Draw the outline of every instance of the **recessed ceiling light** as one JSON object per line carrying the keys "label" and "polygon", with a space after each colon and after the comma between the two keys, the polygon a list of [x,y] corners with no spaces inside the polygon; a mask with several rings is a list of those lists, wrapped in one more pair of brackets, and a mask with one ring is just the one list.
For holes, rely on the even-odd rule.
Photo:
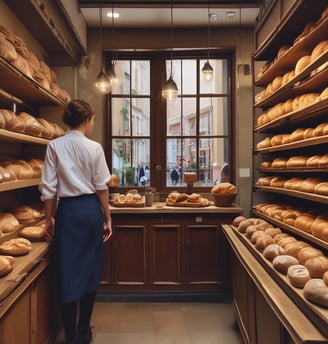
{"label": "recessed ceiling light", "polygon": [[227,14],[226,15],[230,18],[230,17],[234,17],[236,14],[237,13],[233,11],[229,11],[225,13]]}
{"label": "recessed ceiling light", "polygon": [[115,12],[109,11],[106,15],[111,18],[114,17],[114,18],[118,18],[119,17],[119,13]]}

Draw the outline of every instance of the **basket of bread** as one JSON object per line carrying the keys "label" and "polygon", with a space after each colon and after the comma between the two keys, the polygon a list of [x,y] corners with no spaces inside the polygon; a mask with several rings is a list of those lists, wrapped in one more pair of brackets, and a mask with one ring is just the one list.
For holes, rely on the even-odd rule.
{"label": "basket of bread", "polygon": [[118,194],[117,198],[113,200],[110,200],[110,204],[115,207],[132,207],[134,208],[145,207],[145,202],[143,197],[135,190],[131,190],[126,194]]}
{"label": "basket of bread", "polygon": [[214,186],[211,191],[214,201],[214,205],[218,207],[227,207],[232,206],[232,204],[237,194],[237,190],[236,186],[230,183],[226,182],[224,183],[220,183]]}

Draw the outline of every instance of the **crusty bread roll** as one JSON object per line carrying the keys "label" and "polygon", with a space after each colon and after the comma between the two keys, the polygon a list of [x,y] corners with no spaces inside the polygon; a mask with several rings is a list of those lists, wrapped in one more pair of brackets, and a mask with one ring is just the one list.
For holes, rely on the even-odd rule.
{"label": "crusty bread roll", "polygon": [[21,237],[32,240],[42,240],[44,236],[44,225],[37,225],[35,226],[29,226],[22,229],[19,234]]}
{"label": "crusty bread roll", "polygon": [[312,156],[308,158],[306,163],[306,167],[312,167],[314,168],[318,166],[318,162],[320,157],[322,156],[320,155],[316,155]]}
{"label": "crusty bread roll", "polygon": [[322,278],[324,273],[328,270],[328,257],[324,256],[319,256],[317,257],[311,258],[306,261],[304,265],[308,270],[311,276],[311,278]]}
{"label": "crusty bread roll", "polygon": [[3,242],[0,246],[0,253],[7,255],[17,256],[20,255],[24,255],[30,252],[32,246],[31,242],[27,239],[23,238],[16,238]]}
{"label": "crusty bread roll", "polygon": [[305,247],[310,247],[310,245],[308,243],[301,241],[298,240],[294,242],[290,242],[283,246],[287,255],[290,255],[298,259],[298,255],[301,249],[302,249]]}
{"label": "crusty bread roll", "polygon": [[311,63],[315,61],[318,58],[326,51],[328,50],[328,40],[326,40],[318,43],[312,51],[311,56]]}
{"label": "crusty bread roll", "polygon": [[41,176],[42,171],[44,162],[40,159],[38,159],[34,158],[36,159],[31,159],[28,161],[27,162],[31,167],[33,171],[33,178],[40,178]]}
{"label": "crusty bread roll", "polygon": [[293,265],[298,265],[299,263],[298,259],[297,259],[294,257],[284,254],[285,255],[280,255],[275,257],[272,262],[274,269],[275,269],[286,276],[289,267]]}
{"label": "crusty bread roll", "polygon": [[288,209],[290,210],[285,210],[282,217],[282,222],[283,222],[289,225],[294,226],[295,219],[302,214],[301,213],[301,212],[294,209]]}
{"label": "crusty bread roll", "polygon": [[117,176],[119,175],[113,174],[112,174],[110,179],[108,183],[108,186],[111,187],[117,187],[120,181],[119,177]]}
{"label": "crusty bread roll", "polygon": [[311,62],[311,56],[309,55],[304,55],[306,56],[302,56],[297,62],[295,66],[295,75],[297,75],[301,73]]}
{"label": "crusty bread roll", "polygon": [[298,177],[294,177],[285,181],[284,185],[283,186],[284,188],[294,190],[299,190],[301,183],[302,185],[303,179]]}
{"label": "crusty bread roll", "polygon": [[40,122],[36,120],[36,118],[29,114],[25,112],[20,112],[22,113],[19,113],[18,117],[21,118],[25,125],[24,132],[24,133],[35,136],[41,136],[42,128],[42,126]]}
{"label": "crusty bread roll", "polygon": [[298,259],[300,263],[300,264],[305,265],[306,261],[309,259],[321,256],[324,256],[323,252],[313,247],[305,247],[301,249],[298,254]]}
{"label": "crusty bread roll", "polygon": [[326,168],[328,165],[328,154],[325,154],[321,156],[318,161],[318,167],[321,168]]}
{"label": "crusty bread roll", "polygon": [[41,137],[48,139],[52,139],[54,136],[55,130],[53,126],[48,121],[43,118],[38,117],[38,118],[35,119],[41,124]]}
{"label": "crusty bread roll", "polygon": [[14,257],[6,256],[0,256],[0,277],[2,277],[10,273],[13,269],[13,265],[15,261]]}
{"label": "crusty bread roll", "polygon": [[23,132],[25,128],[25,124],[22,120],[22,119],[17,116],[16,114],[9,110],[3,109],[1,109],[1,112],[3,116],[5,119],[5,129],[11,131],[20,132],[22,133]]}
{"label": "crusty bread roll", "polygon": [[281,157],[277,157],[279,158],[275,158],[272,162],[271,167],[274,168],[285,168],[286,166],[287,158]]}
{"label": "crusty bread roll", "polygon": [[328,182],[323,182],[316,184],[314,188],[314,193],[321,195],[327,196],[328,194]]}
{"label": "crusty bread roll", "polygon": [[246,217],[242,215],[240,215],[236,217],[233,219],[233,226],[238,227],[241,221],[246,220]]}
{"label": "crusty bread roll", "polygon": [[237,193],[237,189],[236,186],[230,183],[220,183],[216,185],[211,189],[211,193],[216,194],[221,194],[230,195],[235,194]]}
{"label": "crusty bread roll", "polygon": [[279,233],[281,234],[277,234],[274,238],[275,243],[277,243],[283,239],[284,238],[290,237],[290,235],[286,233]]}
{"label": "crusty bread roll", "polygon": [[321,92],[320,97],[321,101],[322,100],[328,97],[328,87],[327,87]]}
{"label": "crusty bread roll", "polygon": [[15,62],[17,58],[18,55],[15,49],[15,48],[11,42],[7,40],[5,36],[1,34],[0,37],[0,55],[7,59],[7,60],[11,62]]}
{"label": "crusty bread roll", "polygon": [[273,261],[273,259],[277,256],[286,254],[284,248],[279,245],[275,243],[268,245],[263,251],[263,256],[267,259],[271,261]]}
{"label": "crusty bread roll", "polygon": [[316,279],[310,279],[305,285],[303,289],[303,294],[306,300],[310,301],[311,302],[324,307],[328,307],[328,288],[327,286],[322,279],[314,278]]}
{"label": "crusty bread roll", "polygon": [[273,238],[278,234],[282,233],[281,229],[277,227],[273,227],[271,226],[267,228],[264,231],[268,234]]}
{"label": "crusty bread roll", "polygon": [[274,244],[274,240],[272,236],[271,236],[265,232],[263,232],[264,234],[259,236],[256,241],[255,244],[255,246],[258,250],[263,251],[265,248],[271,244]]}
{"label": "crusty bread roll", "polygon": [[289,236],[284,238],[283,238],[277,242],[281,247],[285,247],[287,244],[294,243],[297,241],[295,237]]}
{"label": "crusty bread roll", "polygon": [[299,190],[303,192],[313,193],[315,189],[315,187],[322,181],[318,178],[314,177],[310,177],[303,180],[299,187]]}
{"label": "crusty bread roll", "polygon": [[264,231],[256,231],[251,235],[251,239],[250,237],[252,243],[255,244],[256,244],[257,239],[261,236],[266,235]]}
{"label": "crusty bread roll", "polygon": [[304,138],[304,133],[305,129],[303,128],[298,128],[294,130],[290,135],[290,142],[295,142],[301,140],[305,139]]}
{"label": "crusty bread roll", "polygon": [[[17,206],[12,212],[17,219],[18,221],[22,221],[22,222],[26,221],[30,221],[33,220],[38,217],[35,211],[30,207],[26,205],[19,205],[21,206]],[[39,215],[40,217],[40,214]]]}
{"label": "crusty bread roll", "polygon": [[286,181],[287,180],[283,177],[279,176],[274,176],[271,180],[270,185],[271,187],[282,188],[283,188]]}
{"label": "crusty bread roll", "polygon": [[313,222],[311,226],[311,233],[315,236],[323,240],[328,242],[328,221],[326,220],[316,218]]}
{"label": "crusty bread roll", "polygon": [[305,286],[306,282],[310,280],[311,278],[310,274],[307,268],[302,265],[298,264],[297,265],[293,265],[288,268],[287,272],[287,276],[289,280],[292,285],[298,288],[302,288]]}
{"label": "crusty bread roll", "polygon": [[293,226],[303,231],[311,234],[311,226],[314,220],[314,216],[313,216],[309,214],[302,214],[302,215],[296,218]]}
{"label": "crusty bread roll", "polygon": [[0,213],[0,232],[5,233],[9,233],[15,231],[19,226],[19,222],[13,214],[9,213]]}

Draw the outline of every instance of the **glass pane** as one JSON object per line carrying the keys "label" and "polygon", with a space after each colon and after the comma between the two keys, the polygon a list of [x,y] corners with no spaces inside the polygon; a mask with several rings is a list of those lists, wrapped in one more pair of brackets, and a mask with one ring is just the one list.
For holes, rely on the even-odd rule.
{"label": "glass pane", "polygon": [[213,69],[213,76],[212,80],[208,81],[204,80],[201,69],[203,68],[205,62],[207,62],[207,58],[206,60],[200,60],[200,94],[208,93],[221,94],[226,94],[228,89],[228,60],[224,59],[210,59],[209,62]]}
{"label": "glass pane", "polygon": [[167,157],[166,162],[167,160],[166,167],[167,165],[166,174],[166,186],[170,186],[181,185],[181,180],[180,178],[182,170],[182,143],[180,139],[176,139],[168,139],[166,146]]}
{"label": "glass pane", "polygon": [[150,178],[151,180],[150,171],[150,139],[132,139],[133,144],[132,149],[132,154],[133,178],[133,185],[138,186],[145,186],[150,184]]}
{"label": "glass pane", "polygon": [[[229,155],[229,142],[228,138],[216,138],[206,142],[200,143],[204,146],[209,145],[211,149],[209,152],[208,162],[207,167],[212,169],[212,171],[207,178],[211,184],[215,184],[221,181],[230,181],[232,177],[229,170],[228,175],[221,179],[221,173],[223,169],[225,165],[230,166]],[[227,167],[223,170],[225,171],[229,168]],[[206,178],[204,175],[204,181]],[[199,150],[202,151],[202,149]]]}
{"label": "glass pane", "polygon": [[216,98],[212,97],[206,97],[204,98],[200,98],[200,125],[199,129],[200,131],[199,135],[228,135],[229,124],[228,120],[229,116],[228,114],[227,97],[220,97]]}
{"label": "glass pane", "polygon": [[112,94],[130,94],[130,86],[131,78],[130,65],[130,61],[128,60],[118,60],[115,64],[115,73],[117,77],[117,82],[113,85],[112,86]]}
{"label": "glass pane", "polygon": [[132,86],[131,95],[149,95],[150,93],[150,62],[148,61],[147,61],[136,60],[132,61]]}
{"label": "glass pane", "polygon": [[148,98],[132,98],[132,128],[133,126],[132,135],[135,136],[149,136],[150,134],[150,99]]}
{"label": "glass pane", "polygon": [[130,102],[129,98],[116,98],[112,97],[112,135],[115,136],[129,136],[130,134]]}
{"label": "glass pane", "polygon": [[150,181],[149,156],[150,156],[150,145],[148,139],[137,140],[123,139],[112,139],[112,172],[118,175],[120,179],[120,186],[134,186],[149,185]]}
{"label": "glass pane", "polygon": [[182,132],[183,130],[183,135],[196,135],[197,126],[196,105],[196,98],[183,98],[182,103],[183,105],[182,109],[183,117],[183,125]]}
{"label": "glass pane", "polygon": [[167,135],[172,136],[180,136],[181,134],[181,98],[177,98],[176,100],[168,101],[167,104]]}
{"label": "glass pane", "polygon": [[182,74],[183,72],[182,88],[180,92],[178,93],[183,94],[190,94],[194,95],[196,94],[197,84],[197,73],[196,75],[197,67],[196,60],[183,60],[182,63]]}

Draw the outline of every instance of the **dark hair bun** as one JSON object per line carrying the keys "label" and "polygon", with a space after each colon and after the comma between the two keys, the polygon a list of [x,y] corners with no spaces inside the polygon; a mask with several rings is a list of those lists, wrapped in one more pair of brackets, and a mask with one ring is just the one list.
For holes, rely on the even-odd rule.
{"label": "dark hair bun", "polygon": [[64,123],[70,127],[75,128],[81,125],[85,120],[90,119],[93,115],[94,114],[90,105],[86,102],[82,100],[74,99],[69,102],[64,111],[63,118]]}

